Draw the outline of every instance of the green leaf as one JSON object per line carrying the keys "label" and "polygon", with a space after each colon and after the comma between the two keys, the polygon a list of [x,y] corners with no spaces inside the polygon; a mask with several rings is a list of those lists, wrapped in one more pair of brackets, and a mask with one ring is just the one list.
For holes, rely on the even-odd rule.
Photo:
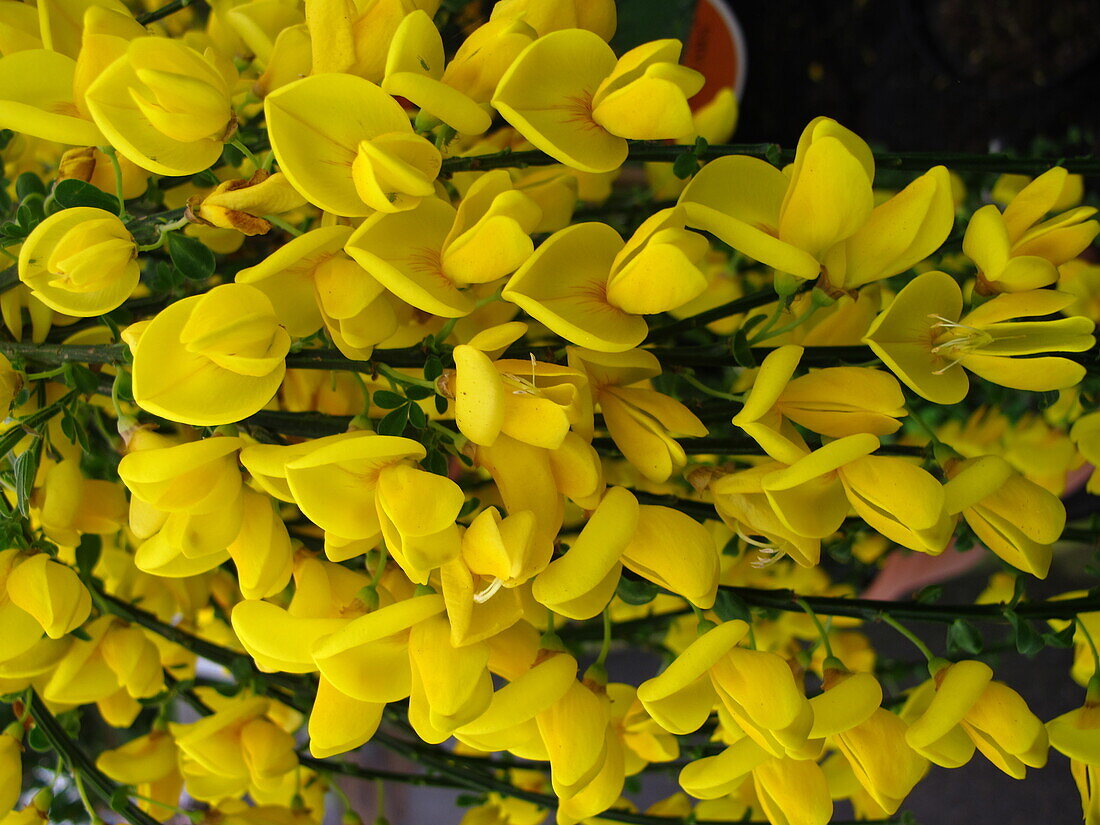
{"label": "green leaf", "polygon": [[719,589],[713,610],[723,621],[740,620],[751,623],[752,619],[751,609],[743,599],[731,591]]}
{"label": "green leaf", "polygon": [[463,518],[473,513],[480,505],[480,499],[473,497],[465,502],[460,510],[457,518]]}
{"label": "green leaf", "polygon": [[1042,638],[1047,645],[1057,648],[1069,648],[1073,646],[1074,633],[1077,625],[1072,621],[1068,625],[1058,632],[1051,631],[1042,633]]}
{"label": "green leaf", "polygon": [[40,728],[36,726],[30,729],[27,733],[24,742],[33,750],[40,753],[49,751],[53,748],[46,736]]}
{"label": "green leaf", "polygon": [[441,450],[436,450],[429,452],[423,462],[426,469],[433,473],[446,476],[448,473],[448,464],[446,456]]}
{"label": "green leaf", "polygon": [[409,422],[415,429],[425,429],[428,425],[428,421],[427,416],[423,409],[416,403],[412,403],[408,405],[408,414]]}
{"label": "green leaf", "polygon": [[27,171],[19,175],[15,182],[15,190],[17,199],[21,201],[25,199],[30,195],[37,194],[44,197],[46,193],[46,189],[42,180],[33,172]]}
{"label": "green leaf", "polygon": [[920,590],[914,595],[914,599],[917,603],[924,604],[932,604],[939,601],[943,594],[943,587],[939,585],[928,585]]}
{"label": "green leaf", "polygon": [[117,786],[110,796],[109,807],[117,813],[125,813],[130,803],[129,790],[128,786]]}
{"label": "green leaf", "polygon": [[446,413],[448,406],[448,400],[440,395],[435,396],[435,406],[437,413],[442,414]]}
{"label": "green leaf", "polygon": [[683,180],[691,177],[698,171],[699,165],[698,160],[694,153],[690,151],[685,151],[676,157],[673,163],[672,168],[674,175],[679,179]]}
{"label": "green leaf", "polygon": [[176,269],[185,277],[192,280],[204,280],[214,273],[215,266],[215,260],[213,252],[200,241],[186,236],[179,232],[170,232],[167,236],[169,254]]}
{"label": "green leaf", "polygon": [[972,655],[977,655],[982,651],[983,641],[979,631],[973,626],[960,618],[954,621],[947,632],[947,645],[949,652],[954,653],[962,652]]}
{"label": "green leaf", "polygon": [[75,557],[77,568],[82,577],[91,575],[100,557],[102,546],[101,536],[86,533],[81,536],[80,542],[75,551]]}
{"label": "green leaf", "polygon": [[734,335],[732,343],[732,354],[737,365],[746,368],[753,368],[758,365],[748,343],[750,332],[767,318],[764,314],[758,314],[748,319]]}
{"label": "green leaf", "polygon": [[407,403],[407,399],[403,396],[391,391],[385,390],[377,390],[373,396],[373,404],[384,409],[392,409],[397,408]]}
{"label": "green leaf", "polygon": [[14,476],[19,512],[24,516],[29,516],[29,501],[33,492],[34,484],[43,448],[43,442],[41,437],[35,437],[30,447],[18,456],[14,462]]}
{"label": "green leaf", "polygon": [[84,395],[90,395],[96,393],[99,388],[99,377],[84,365],[73,362],[69,362],[64,365],[64,379],[66,384],[75,389]]}
{"label": "green leaf", "polygon": [[658,587],[645,579],[633,579],[622,576],[619,581],[616,593],[621,600],[628,604],[637,606],[649,603],[658,595]]}
{"label": "green leaf", "polygon": [[1044,648],[1044,640],[1035,629],[1030,622],[1020,618],[1015,611],[1006,610],[1005,614],[1012,626],[1015,638],[1017,651],[1026,656],[1033,656]]}
{"label": "green leaf", "polygon": [[426,358],[423,369],[424,377],[428,380],[434,381],[442,374],[443,370],[442,360],[436,355],[432,354]]}
{"label": "green leaf", "polygon": [[433,390],[426,387],[417,386],[413,385],[406,388],[406,393],[409,399],[417,401],[427,399],[435,394]]}
{"label": "green leaf", "polygon": [[377,432],[381,435],[398,436],[403,433],[408,419],[409,408],[406,404],[385,415],[379,422],[377,428]]}
{"label": "green leaf", "polygon": [[55,186],[53,192],[53,201],[61,208],[88,207],[99,208],[117,215],[118,209],[118,199],[114,194],[110,194],[87,182],[75,179],[68,179],[58,182]]}

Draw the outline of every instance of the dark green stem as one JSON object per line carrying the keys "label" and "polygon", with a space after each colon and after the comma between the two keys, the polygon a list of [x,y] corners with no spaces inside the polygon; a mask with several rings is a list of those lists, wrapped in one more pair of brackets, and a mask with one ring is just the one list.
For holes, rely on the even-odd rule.
{"label": "dark green stem", "polygon": [[0,272],[0,295],[20,285],[21,282],[18,276],[18,268],[14,265]]}
{"label": "dark green stem", "polygon": [[33,431],[50,420],[78,395],[73,391],[20,420],[0,437],[0,457],[7,456],[23,438],[27,437],[29,430]]}
{"label": "dark green stem", "polygon": [[[938,165],[944,165],[955,171],[1028,174],[1035,175],[1055,166],[1062,166],[1071,172],[1089,175],[1100,174],[1100,160],[1091,155],[1067,158],[1043,157],[1017,157],[1004,153],[876,152],[874,156],[876,168],[909,171],[923,171]],[[794,160],[795,152],[774,143],[742,144],[713,144],[700,151],[693,146],[648,142],[630,142],[628,161],[672,162],[689,151],[702,161],[730,155],[750,156],[781,167]],[[500,168],[552,165],[561,162],[538,150],[517,152],[507,150],[498,153],[448,158],[443,161],[441,175],[462,171],[484,171]]]}
{"label": "dark green stem", "polygon": [[123,803],[119,804],[119,786],[95,767],[93,760],[68,735],[32,688],[30,692],[29,711],[36,725],[72,774],[81,778],[85,784],[106,806],[115,810],[133,825],[159,825],[156,819],[145,813],[127,797]]}
{"label": "dark green stem", "polygon": [[167,17],[193,4],[196,0],[172,0],[172,1],[154,10],[141,15],[137,17],[137,22],[143,25],[147,25]]}

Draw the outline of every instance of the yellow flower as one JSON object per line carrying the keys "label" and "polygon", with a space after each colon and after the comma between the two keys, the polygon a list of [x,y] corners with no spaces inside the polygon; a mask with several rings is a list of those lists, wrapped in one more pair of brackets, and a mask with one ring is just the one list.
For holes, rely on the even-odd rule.
{"label": "yellow flower", "polygon": [[286,330],[280,326],[269,299],[256,288],[241,284],[222,284],[205,293],[176,301],[149,322],[143,322],[138,330],[130,328],[133,357],[133,390],[136,403],[145,410],[175,421],[195,425],[217,425],[241,420],[263,408],[274,395],[285,373],[285,357],[291,342]]}
{"label": "yellow flower", "polygon": [[880,707],[883,692],[874,677],[866,673],[836,675],[835,671],[828,671],[825,692],[811,700],[814,711],[814,725],[810,734],[811,740],[826,735],[847,761],[858,783],[886,815],[892,815],[927,770],[928,762],[904,741],[908,725],[896,715]]}
{"label": "yellow flower", "polygon": [[[456,346],[453,352],[456,368],[453,378],[453,392],[455,399],[455,422],[463,434],[476,444],[490,446],[501,433],[534,446],[554,450],[561,446],[572,427],[586,433],[591,433],[591,408],[587,391],[588,379],[579,369],[519,359],[494,360],[481,349],[495,331],[491,329],[480,333],[470,343]],[[522,333],[526,327],[519,323],[519,329],[510,331],[508,337],[515,332]]]}
{"label": "yellow flower", "polygon": [[10,411],[13,398],[22,386],[22,375],[14,370],[9,360],[4,356],[0,354],[0,412],[6,420]]}
{"label": "yellow flower", "polygon": [[0,60],[0,126],[30,136],[71,145],[102,145],[105,141],[102,133],[78,99],[73,87],[78,64],[73,58],[59,52],[38,47],[5,54]]}
{"label": "yellow flower", "polygon": [[851,289],[906,271],[939,248],[952,228],[954,214],[948,170],[940,165],[921,176],[888,201],[874,207],[872,187],[874,164],[870,149],[863,140],[833,120],[821,116],[810,122],[800,137],[793,166],[783,172],[763,160],[742,156],[728,156],[708,163],[684,190],[679,202],[687,207],[690,225],[710,231],[737,250],[775,269],[807,280],[821,277],[825,285],[836,291]]}
{"label": "yellow flower", "polygon": [[21,248],[19,258],[19,277],[30,289],[33,296],[54,310],[78,317],[98,316],[112,311],[130,297],[138,283],[140,269],[137,260],[137,244],[118,216],[93,207],[76,207],[56,212],[37,225]]}
{"label": "yellow flower", "polygon": [[560,800],[567,800],[577,795],[598,776],[608,757],[607,732],[610,714],[610,704],[603,688],[574,680],[562,696],[535,716],[539,732],[546,746],[550,764],[553,789]]}
{"label": "yellow flower", "polygon": [[1071,771],[1080,796],[1086,825],[1097,825],[1100,821],[1100,775],[1097,770],[1100,765],[1100,715],[1091,688],[1083,706],[1070,711],[1046,723],[1051,747],[1069,758]]}
{"label": "yellow flower", "polygon": [[[228,795],[239,796],[250,789],[269,790],[278,785],[282,778],[298,768],[294,738],[267,717],[270,703],[266,698],[242,696],[226,703],[213,714],[188,724],[170,723],[169,729],[180,751],[182,771],[190,794],[209,800]],[[209,777],[219,786],[220,793],[206,794],[200,790],[202,780]]]}
{"label": "yellow flower", "polygon": [[901,427],[897,418],[905,415],[904,396],[896,380],[888,373],[861,367],[834,367],[817,370],[791,380],[804,351],[801,346],[787,345],[778,348],[764,358],[742,410],[733,418],[732,423],[745,431],[775,460],[793,464],[809,449],[793,423],[833,438],[864,433],[883,435],[895,432]]}
{"label": "yellow flower", "polygon": [[[466,37],[443,72],[442,82],[480,104],[489,103],[500,79],[522,50],[538,36],[527,19],[506,18],[498,13],[501,3],[493,7],[493,19],[480,26]],[[436,115],[446,122],[450,123],[444,116]]]}
{"label": "yellow flower", "polygon": [[372,353],[374,345],[382,343],[398,329],[399,321],[393,300],[382,286],[349,256],[341,251],[352,231],[348,226],[335,225],[315,229],[291,240],[258,264],[238,271],[235,282],[253,285],[269,298],[280,321],[292,336],[300,338],[314,334],[323,326],[342,353],[355,360],[367,360]]}
{"label": "yellow flower", "polygon": [[702,634],[675,658],[662,673],[641,684],[637,692],[637,697],[653,720],[668,732],[678,735],[693,733],[705,723],[719,699],[709,675],[710,669],[748,633],[748,626],[744,621],[735,620],[724,622]]}
{"label": "yellow flower", "polygon": [[1042,223],[1038,223],[1046,214],[1061,206],[1069,176],[1064,168],[1055,167],[1042,174],[1015,194],[1002,214],[994,204],[984,206],[975,212],[968,225],[963,243],[963,250],[978,266],[978,291],[984,294],[1030,290],[1050,285],[1058,279],[1057,267],[1072,260],[1089,246],[1100,230],[1100,221],[1089,220],[1097,211],[1091,207],[1080,207],[1060,214]]}
{"label": "yellow flower", "polygon": [[412,679],[408,715],[410,723],[422,740],[431,744],[438,744],[451,737],[455,730],[479,717],[488,707],[493,697],[493,681],[487,666],[490,658],[490,646],[483,641],[456,646],[451,642],[451,630],[446,614],[437,614],[414,625],[409,634],[409,654],[412,665]]}
{"label": "yellow flower", "polygon": [[1058,290],[1075,296],[1075,300],[1064,309],[1063,313],[1069,316],[1084,316],[1096,322],[1100,320],[1100,266],[1087,263],[1081,258],[1063,264],[1059,269]]}
{"label": "yellow flower", "polygon": [[7,591],[12,603],[34,617],[49,638],[58,639],[80,626],[88,618],[91,607],[90,595],[74,570],[66,565],[53,561],[45,554],[39,553],[17,564],[7,577]]}
{"label": "yellow flower", "polygon": [[968,763],[976,747],[999,769],[1016,779],[1024,779],[1027,767],[1039,768],[1046,764],[1048,744],[1047,732],[1042,723],[1033,715],[1020,695],[1002,683],[992,680],[992,670],[982,662],[965,660],[944,667],[911,694],[900,716],[910,724],[905,739],[912,748],[936,764],[950,769]]}
{"label": "yellow flower", "polygon": [[593,32],[606,41],[610,40],[616,29],[616,8],[613,0],[502,0],[494,5],[491,14],[491,20],[520,20],[529,25],[541,36],[564,29],[583,29]]}
{"label": "yellow flower", "polygon": [[1060,357],[1019,358],[1014,356],[1061,351],[1084,352],[1094,345],[1092,320],[1076,317],[1050,321],[1014,321],[1009,319],[1053,314],[1072,302],[1072,297],[1052,290],[1033,290],[997,296],[964,315],[962,292],[956,281],[944,272],[932,271],[918,276],[901,291],[887,309],[874,320],[864,340],[900,380],[921,396],[939,404],[956,404],[966,396],[969,384],[964,368],[989,381],[1015,389],[1037,391],[1061,389],[1077,385],[1085,374],[1084,366]]}
{"label": "yellow flower", "polygon": [[438,198],[425,198],[411,210],[393,214],[380,212],[366,219],[348,240],[344,249],[389,291],[417,309],[446,318],[462,317],[473,311],[476,300],[464,289],[472,285],[492,283],[510,274],[528,260],[534,248],[529,235],[541,219],[541,210],[529,197],[513,187],[508,173],[498,169],[479,178],[456,209]]}
{"label": "yellow flower", "polygon": [[167,809],[161,805],[176,805],[183,789],[183,781],[178,768],[178,754],[175,741],[167,731],[154,730],[149,733],[135,738],[117,748],[101,752],[96,760],[96,767],[115,781],[133,786],[140,795],[153,801],[134,800],[140,807],[155,818],[163,815]]}
{"label": "yellow flower", "polygon": [[31,501],[32,512],[48,537],[65,546],[77,546],[83,534],[106,535],[117,532],[126,519],[126,504],[124,490],[116,483],[98,479],[85,479],[78,458],[68,458],[57,463],[43,466],[44,476]]}
{"label": "yellow flower", "polygon": [[[430,15],[421,9],[407,15],[398,26],[390,43],[382,87],[389,94],[407,99],[424,113],[434,117],[451,127],[460,134],[473,135],[485,132],[492,123],[491,116],[479,103],[448,82],[444,65],[446,60],[442,38]],[[492,53],[492,46],[485,51]]]}
{"label": "yellow flower", "polygon": [[1066,518],[1065,508],[1059,498],[1017,472],[1000,456],[988,455],[979,458],[947,462],[944,467],[949,479],[944,488],[946,505],[949,513],[961,513],[983,544],[1012,566],[1044,579],[1051,563],[1053,543],[1060,539]]}
{"label": "yellow flower", "polygon": [[344,73],[310,76],[285,85],[268,95],[264,104],[270,140],[280,168],[292,185],[312,204],[340,216],[363,217],[378,211],[391,213],[408,210],[435,194],[435,181],[443,158],[431,143],[415,134],[406,114],[392,97],[373,83]]}
{"label": "yellow flower", "polygon": [[699,295],[706,287],[706,279],[697,265],[708,249],[702,235],[684,229],[684,211],[679,208],[665,209],[648,218],[625,244],[615,230],[603,223],[580,223],[558,232],[548,238],[510,279],[502,295],[571,343],[603,352],[621,352],[640,345],[649,330],[643,316],[675,309]]}
{"label": "yellow flower", "polygon": [[687,99],[697,93],[704,83],[701,74],[678,64],[682,44],[675,40],[654,41],[634,48],[616,61],[614,52],[598,34],[582,29],[567,29],[545,34],[524,49],[502,77],[492,101],[495,109],[533,145],[569,166],[587,172],[607,172],[618,168],[627,157],[627,139],[648,140],[682,137],[694,129]]}
{"label": "yellow flower", "polygon": [[87,105],[98,127],[117,150],[139,166],[161,175],[186,175],[199,172],[214,164],[236,129],[236,118],[231,105],[230,95],[237,74],[231,63],[211,50],[203,55],[178,41],[162,38],[144,37],[131,41],[124,55],[105,68],[86,91]]}
{"label": "yellow flower", "polygon": [[699,437],[707,435],[707,427],[679,401],[645,386],[637,386],[660,375],[662,371],[657,357],[648,351],[635,349],[620,353],[607,353],[568,347],[567,352],[570,364],[582,369],[588,374],[594,400],[600,407],[609,434],[626,459],[650,481],[661,482],[668,480],[674,470],[686,464],[687,456],[675,437]]}
{"label": "yellow flower", "polygon": [[433,16],[440,5],[440,0],[376,0],[361,9],[348,0],[309,0],[306,4],[306,17],[312,48],[312,60],[304,64],[308,73],[310,65],[313,74],[345,72],[362,77],[373,82],[380,82],[383,77],[389,46],[399,25],[407,15],[419,9]]}
{"label": "yellow flower", "polygon": [[553,561],[535,579],[532,591],[535,599],[556,613],[578,620],[588,619],[599,614],[611,599],[617,587],[622,567],[620,558],[633,537],[637,526],[640,508],[634,495],[626,488],[612,487],[607,493],[565,555]]}
{"label": "yellow flower", "polygon": [[[719,575],[719,553],[712,534],[701,524],[682,512],[668,507],[653,505],[639,505],[636,531],[620,557],[624,566],[668,591],[678,594],[697,607],[707,610],[713,606],[717,591]],[[674,554],[668,552],[669,547],[677,547]]]}
{"label": "yellow flower", "polygon": [[6,731],[0,734],[0,816],[5,817],[12,811],[18,802],[22,787],[22,762],[21,757],[22,747],[19,739]]}
{"label": "yellow flower", "polygon": [[1070,431],[1069,435],[1082,457],[1093,465],[1094,469],[1089,478],[1086,485],[1087,492],[1100,496],[1100,410],[1083,416],[1076,421]]}
{"label": "yellow flower", "polygon": [[492,636],[512,625],[523,616],[523,602],[519,588],[549,565],[553,550],[552,544],[538,534],[534,514],[530,511],[519,511],[502,518],[496,507],[487,507],[473,520],[463,535],[461,557],[444,564],[441,571],[442,588],[450,623],[452,644],[467,644]]}

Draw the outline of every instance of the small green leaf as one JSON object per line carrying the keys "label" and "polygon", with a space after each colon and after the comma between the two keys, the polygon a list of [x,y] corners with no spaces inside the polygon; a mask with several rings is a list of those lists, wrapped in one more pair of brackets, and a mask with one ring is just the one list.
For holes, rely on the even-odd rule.
{"label": "small green leaf", "polygon": [[425,429],[428,425],[428,421],[427,416],[423,409],[416,403],[410,403],[408,406],[408,414],[409,422],[415,429]]}
{"label": "small green leaf", "polygon": [[683,180],[691,177],[698,171],[699,165],[698,160],[694,153],[690,151],[685,151],[676,157],[673,163],[672,168],[674,175],[679,179]]}
{"label": "small green leaf", "polygon": [[446,413],[448,406],[448,400],[444,397],[438,394],[435,398],[435,406],[437,413],[442,414]]}
{"label": "small green leaf", "polygon": [[1058,648],[1069,648],[1073,646],[1074,633],[1076,628],[1075,623],[1071,622],[1061,630],[1056,632],[1051,631],[1042,633],[1042,638],[1048,646]]}
{"label": "small green leaf", "polygon": [[407,399],[403,396],[388,390],[377,390],[373,396],[373,404],[378,407],[385,409],[394,409],[406,404]]}
{"label": "small green leaf", "polygon": [[98,208],[117,215],[118,209],[118,199],[114,194],[110,194],[87,182],[75,179],[68,179],[58,182],[55,186],[53,192],[53,200],[60,208],[89,207]]}
{"label": "small green leaf", "polygon": [[1016,648],[1022,654],[1026,656],[1033,656],[1045,647],[1043,639],[1035,629],[1030,622],[1020,618],[1015,611],[1006,610],[1005,614],[1012,626],[1014,631]]}
{"label": "small green leaf", "polygon": [[714,612],[724,621],[741,620],[751,623],[752,619],[751,609],[743,599],[731,591],[719,589],[714,606]]}
{"label": "small green leaf", "polygon": [[947,632],[947,646],[950,653],[962,652],[972,655],[977,655],[982,651],[983,641],[979,631],[973,626],[960,618],[954,621]]}
{"label": "small green leaf", "polygon": [[36,726],[27,732],[24,742],[33,750],[37,752],[46,752],[52,749],[49,741],[41,729]]}
{"label": "small green leaf", "polygon": [[436,355],[432,354],[426,358],[423,369],[424,377],[429,380],[434,381],[442,374],[443,370],[442,360]]}
{"label": "small green leaf", "polygon": [[458,514],[458,518],[463,518],[473,513],[480,505],[480,501],[477,497],[473,497],[464,503]]}
{"label": "small green leaf", "polygon": [[28,171],[20,174],[15,181],[15,190],[17,199],[21,201],[25,199],[30,195],[37,194],[44,197],[46,193],[46,189],[42,180],[33,172]]}
{"label": "small green leaf", "polygon": [[914,599],[917,603],[924,604],[932,604],[940,600],[943,594],[943,587],[939,585],[928,585],[920,590],[914,595]]}
{"label": "small green leaf", "polygon": [[125,813],[130,803],[129,792],[129,788],[125,786],[117,786],[110,796],[109,807],[117,813]]}
{"label": "small green leaf", "polygon": [[424,466],[431,472],[440,475],[448,475],[448,462],[445,454],[438,450],[428,453],[423,462]]}
{"label": "small green leaf", "polygon": [[90,395],[96,393],[99,388],[99,377],[84,365],[73,362],[69,362],[64,365],[64,382],[84,395]]}
{"label": "small green leaf", "polygon": [[435,394],[433,390],[426,387],[411,385],[406,388],[406,393],[409,399],[417,401],[426,399]]}
{"label": "small green leaf", "polygon": [[752,368],[758,366],[748,342],[750,334],[754,328],[765,321],[767,315],[759,314],[746,320],[735,334],[732,341],[732,355],[737,365],[746,368]]}
{"label": "small green leaf", "polygon": [[409,406],[403,405],[385,415],[379,422],[377,428],[377,432],[381,435],[398,436],[403,433],[408,419]]}
{"label": "small green leaf", "polygon": [[14,478],[19,512],[24,516],[29,516],[29,501],[32,494],[43,447],[42,437],[36,437],[29,448],[19,455],[14,462]]}
{"label": "small green leaf", "polygon": [[649,603],[658,595],[658,588],[652,583],[643,579],[631,579],[624,576],[619,581],[616,593],[621,600],[628,604],[637,606]]}
{"label": "small green leaf", "polygon": [[214,253],[200,241],[186,236],[179,232],[170,232],[167,236],[168,249],[172,261],[177,270],[185,277],[192,280],[204,280],[214,273],[215,265]]}
{"label": "small green leaf", "polygon": [[101,536],[86,533],[81,536],[80,542],[75,551],[75,557],[77,568],[82,577],[91,575],[100,557],[102,545]]}

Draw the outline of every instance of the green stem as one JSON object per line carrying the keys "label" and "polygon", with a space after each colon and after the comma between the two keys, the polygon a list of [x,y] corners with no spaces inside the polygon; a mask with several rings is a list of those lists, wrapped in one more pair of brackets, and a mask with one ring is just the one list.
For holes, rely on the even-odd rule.
{"label": "green stem", "polygon": [[818,632],[825,650],[827,659],[833,659],[834,655],[829,638],[829,634],[812,608],[805,598],[799,597],[795,601],[804,611],[810,618]]}
{"label": "green stem", "polygon": [[422,378],[416,378],[400,372],[383,363],[376,363],[375,368],[379,374],[383,375],[392,382],[399,384],[418,386],[435,391],[435,382]]}
{"label": "green stem", "polygon": [[709,387],[699,380],[690,371],[684,370],[675,372],[679,377],[691,386],[705,394],[720,399],[732,401],[740,403],[744,399],[740,396],[722,392]]}
{"label": "green stem", "polygon": [[[1071,172],[1087,175],[1100,174],[1100,159],[1091,155],[1068,158],[1016,157],[1007,154],[922,152],[875,152],[874,157],[876,168],[912,171],[924,171],[941,164],[955,171],[1013,173],[1034,175],[1060,165]],[[483,171],[500,168],[552,165],[561,162],[537,150],[517,152],[506,150],[498,153],[448,158],[443,161],[441,175],[462,171]],[[741,155],[761,159],[780,167],[794,160],[794,152],[774,143],[753,144],[713,144],[695,152],[701,161],[731,155]],[[684,146],[635,141],[629,144],[628,161],[673,162],[688,149]]]}
{"label": "green stem", "polygon": [[275,215],[264,215],[263,218],[274,226],[295,237],[303,235],[302,231],[288,222]]}
{"label": "green stem", "polygon": [[21,285],[21,280],[19,279],[17,266],[12,266],[0,272],[0,295]]}
{"label": "green stem", "polygon": [[228,143],[242,153],[247,160],[251,163],[254,170],[258,170],[262,168],[260,161],[256,157],[253,153],[244,143],[238,134],[233,137]]}
{"label": "green stem", "polygon": [[10,428],[0,436],[0,457],[6,456],[28,435],[28,430],[32,431],[36,430],[62,411],[63,408],[77,397],[77,391],[71,391],[57,400],[16,422],[16,426]]}
{"label": "green stem", "polygon": [[928,647],[917,635],[907,628],[888,613],[884,612],[880,616],[881,620],[893,628],[900,634],[909,640],[921,653],[930,664],[937,658],[934,655]]}
{"label": "green stem", "polygon": [[75,778],[79,776],[99,799],[109,806],[117,805],[117,811],[132,825],[160,825],[157,821],[143,811],[127,797],[122,804],[118,804],[119,786],[97,769],[90,757],[73,741],[46,707],[36,692],[32,689],[29,705],[30,713],[38,728]]}
{"label": "green stem", "polygon": [[1074,620],[1076,628],[1081,630],[1087,642],[1092,654],[1094,662],[1094,678],[1100,677],[1100,653],[1092,636],[1085,624],[1080,618],[1080,616],[1075,616]]}
{"label": "green stem", "polygon": [[109,158],[113,168],[115,184],[115,192],[118,203],[118,214],[121,219],[125,221],[128,217],[125,206],[125,199],[123,193],[123,174],[121,165],[114,147],[108,145],[99,147],[100,151]]}
{"label": "green stem", "polygon": [[158,21],[175,13],[191,5],[195,0],[174,0],[159,8],[141,15],[137,17],[137,22],[142,25],[146,25]]}

